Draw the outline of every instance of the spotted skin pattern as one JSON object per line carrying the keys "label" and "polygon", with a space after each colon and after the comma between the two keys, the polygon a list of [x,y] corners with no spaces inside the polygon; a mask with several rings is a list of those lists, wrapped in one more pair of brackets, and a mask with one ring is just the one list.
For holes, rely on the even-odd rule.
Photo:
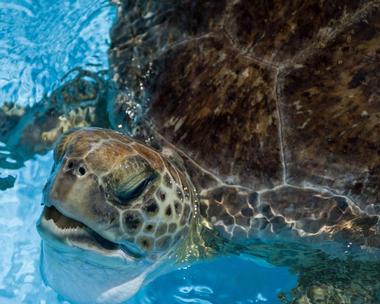
{"label": "spotted skin pattern", "polygon": [[[92,128],[72,132],[63,137],[55,149],[55,164],[56,168],[45,190],[48,195],[47,200],[63,213],[83,223],[108,239],[120,244],[127,243],[136,245],[138,250],[147,254],[164,252],[173,247],[187,230],[193,214],[194,188],[185,172],[177,168],[174,163],[156,151],[114,131]],[[145,188],[135,197],[130,198],[129,187],[141,181],[146,182]]]}

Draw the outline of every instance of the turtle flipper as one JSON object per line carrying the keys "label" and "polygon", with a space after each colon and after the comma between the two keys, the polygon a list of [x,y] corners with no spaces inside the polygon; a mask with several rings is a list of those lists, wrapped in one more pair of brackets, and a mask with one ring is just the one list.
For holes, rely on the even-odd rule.
{"label": "turtle flipper", "polygon": [[[330,253],[340,253],[344,251],[352,251],[364,247],[380,248],[379,218],[362,212],[354,203],[347,198],[324,191],[286,186],[279,187],[275,189],[261,192],[256,192],[241,187],[225,185],[221,185],[209,190],[203,190],[200,195],[201,201],[200,205],[201,215],[206,218],[213,227],[224,237],[238,243],[247,243],[251,240],[259,239],[266,242],[279,241],[303,243]],[[337,251],[337,247],[342,249]]]}
{"label": "turtle flipper", "polygon": [[[76,76],[66,82],[54,91],[47,97],[30,107],[22,107],[16,104],[5,103],[0,108],[0,142],[4,143],[6,147],[0,147],[0,166],[6,168],[17,168],[23,165],[23,162],[36,154],[43,154],[53,147],[56,141],[60,135],[74,128],[90,126],[109,127],[106,109],[106,96],[107,92],[106,81],[100,73],[95,73],[88,71],[75,69],[72,71],[77,72]],[[12,162],[7,161],[10,156],[14,161]]]}
{"label": "turtle flipper", "polygon": [[[359,303],[377,303],[380,286],[378,278],[380,272],[378,250],[370,250],[374,248],[379,249],[380,241],[378,217],[365,214],[350,199],[314,189],[304,189],[287,186],[280,187],[267,191],[257,192],[241,187],[226,185],[220,185],[209,190],[200,191],[200,212],[220,237],[216,250],[223,253],[244,254],[261,258],[273,265],[287,268],[298,276],[297,286],[288,294],[281,293],[277,296],[282,303],[291,304],[318,303],[344,304]],[[370,284],[365,282],[376,282]]]}

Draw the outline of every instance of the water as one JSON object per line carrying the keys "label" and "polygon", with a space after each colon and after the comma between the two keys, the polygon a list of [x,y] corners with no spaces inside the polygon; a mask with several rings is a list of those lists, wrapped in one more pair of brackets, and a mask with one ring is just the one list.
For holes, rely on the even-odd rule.
{"label": "water", "polygon": [[[81,0],[64,1],[44,0],[19,1],[15,0],[0,0],[0,106],[6,102],[13,102],[22,106],[35,104],[61,84],[63,76],[73,68],[80,67],[88,70],[99,71],[108,68],[107,53],[110,41],[108,33],[116,14],[116,9],[107,1]],[[52,151],[25,162],[24,166],[18,170],[0,169],[0,179],[9,176],[16,178],[14,186],[0,192],[0,303],[67,303],[49,287],[44,285],[39,270],[40,248],[40,238],[34,226],[42,210],[41,201],[42,189],[49,175],[52,164]],[[288,269],[272,267],[260,261],[236,256],[234,257],[222,257],[190,266],[162,276],[141,290],[129,303],[278,303],[277,294],[282,291],[288,291],[296,285],[296,278]]]}
{"label": "water", "polygon": [[15,102],[21,105],[31,105],[38,101],[46,94],[52,91],[60,82],[65,73],[75,67],[79,66],[96,69],[96,70],[108,68],[107,55],[109,40],[108,33],[116,14],[116,9],[110,5],[109,1],[76,0],[64,1],[40,0],[0,0],[0,105],[4,102]]}

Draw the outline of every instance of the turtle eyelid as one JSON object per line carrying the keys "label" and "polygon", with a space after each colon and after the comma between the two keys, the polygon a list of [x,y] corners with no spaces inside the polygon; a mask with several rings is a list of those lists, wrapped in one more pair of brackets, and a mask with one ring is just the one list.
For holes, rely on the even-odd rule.
{"label": "turtle eyelid", "polygon": [[124,189],[115,193],[115,195],[120,202],[122,204],[126,204],[130,201],[140,196],[151,182],[156,179],[156,174],[150,174],[149,176],[144,179],[134,187],[129,189]]}

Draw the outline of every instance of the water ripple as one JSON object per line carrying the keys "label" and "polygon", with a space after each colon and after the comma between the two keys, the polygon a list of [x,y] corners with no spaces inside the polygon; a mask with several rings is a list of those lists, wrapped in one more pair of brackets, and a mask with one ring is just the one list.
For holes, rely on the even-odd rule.
{"label": "water ripple", "polygon": [[19,1],[0,0],[0,67],[0,105],[5,102],[13,102],[23,105],[31,105],[38,101],[46,94],[52,91],[60,82],[61,77],[68,71],[77,66],[87,67],[93,70],[107,69],[108,65],[107,54],[109,43],[109,32],[116,15],[116,8],[107,1],[78,0],[72,1],[57,1],[47,0]]}

